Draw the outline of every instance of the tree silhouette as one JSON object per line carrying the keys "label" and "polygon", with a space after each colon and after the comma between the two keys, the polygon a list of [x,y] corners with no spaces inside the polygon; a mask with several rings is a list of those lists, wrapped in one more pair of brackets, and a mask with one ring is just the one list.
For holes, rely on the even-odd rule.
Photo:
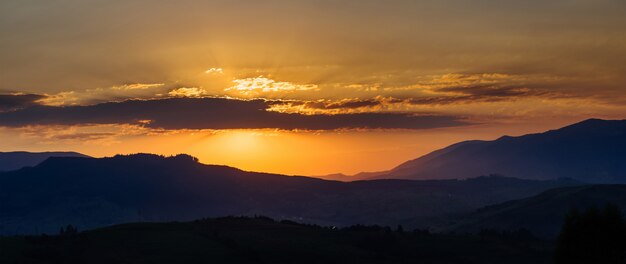
{"label": "tree silhouette", "polygon": [[59,234],[63,236],[72,236],[77,234],[78,233],[78,229],[72,225],[67,225],[65,228],[63,227],[60,228],[60,230]]}
{"label": "tree silhouette", "polygon": [[603,264],[616,263],[626,263],[626,225],[619,207],[612,205],[608,205],[602,210],[594,207],[589,209],[582,213],[577,210],[572,210],[566,217],[562,231],[558,239],[556,258],[556,264],[565,263],[571,264],[582,263],[599,263]]}

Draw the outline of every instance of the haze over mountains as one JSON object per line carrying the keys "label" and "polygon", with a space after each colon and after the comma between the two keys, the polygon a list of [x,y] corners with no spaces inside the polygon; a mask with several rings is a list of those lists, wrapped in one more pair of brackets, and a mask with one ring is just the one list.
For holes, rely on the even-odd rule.
{"label": "haze over mountains", "polygon": [[[324,180],[315,178],[251,172],[224,166],[206,165],[187,155],[168,157],[149,154],[122,155],[106,158],[70,157],[51,157],[35,166],[0,173],[0,234],[27,234],[56,232],[60,226],[71,224],[83,229],[99,227],[128,222],[151,221],[182,221],[231,215],[265,215],[270,217],[324,225],[343,226],[356,224],[403,225],[408,228],[442,228],[448,231],[473,232],[486,228],[511,229],[526,228],[545,236],[554,236],[566,211],[572,208],[613,203],[625,208],[626,192],[622,185],[585,185],[600,182],[623,183],[626,176],[626,121],[607,121],[594,119],[544,133],[515,137],[504,137],[494,141],[471,141],[459,143],[404,164],[383,175],[368,174],[377,178],[407,178],[344,182]],[[550,189],[584,185],[580,189]],[[499,173],[505,176],[478,176]],[[438,180],[407,180],[433,178]]]}
{"label": "haze over mountains", "polygon": [[14,152],[0,152],[0,171],[5,171],[16,170],[25,167],[30,166],[34,166],[42,162],[50,157],[90,157],[81,153],[73,152],[34,152],[16,151]]}
{"label": "haze over mountains", "polygon": [[514,137],[505,136],[493,141],[467,141],[458,143],[404,163],[386,172],[359,174],[355,178],[368,179],[459,179],[491,174],[496,174],[525,179],[552,179],[562,177],[568,177],[580,181],[592,183],[626,183],[626,120],[610,120],[591,119],[562,128],[541,133]]}
{"label": "haze over mountains", "polygon": [[0,174],[0,234],[54,232],[61,226],[72,224],[84,229],[125,222],[191,220],[198,218],[231,215],[265,215],[277,218],[328,225],[373,224],[392,225],[403,224],[409,227],[427,227],[444,219],[449,215],[465,213],[487,205],[530,196],[555,187],[577,185],[578,183],[566,180],[554,181],[536,181],[499,177],[486,177],[464,180],[420,181],[394,180],[345,182],[329,181],[312,178],[248,172],[228,167],[199,164],[193,157],[182,155],[168,158],[146,154],[97,159],[93,158],[53,157],[36,166]]}

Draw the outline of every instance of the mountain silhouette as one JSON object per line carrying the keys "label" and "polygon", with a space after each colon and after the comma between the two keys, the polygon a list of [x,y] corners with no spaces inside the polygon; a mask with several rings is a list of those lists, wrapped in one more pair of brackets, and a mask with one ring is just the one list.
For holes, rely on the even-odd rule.
{"label": "mountain silhouette", "polygon": [[0,171],[5,171],[16,170],[25,167],[30,166],[34,166],[42,162],[50,157],[88,157],[88,156],[75,152],[34,152],[17,151],[13,152],[0,152]]}
{"label": "mountain silhouette", "polygon": [[36,166],[0,174],[0,234],[23,234],[57,232],[59,227],[71,224],[83,229],[127,222],[148,221],[179,221],[231,215],[266,215],[274,218],[337,226],[356,224],[404,225],[408,227],[427,227],[452,215],[466,213],[487,205],[531,196],[551,188],[580,184],[569,180],[535,181],[493,176],[462,180],[413,181],[405,180],[386,180],[342,182],[295,176],[248,172],[225,166],[205,165],[188,155],[166,157],[149,154],[138,154],[105,158],[52,157]]}
{"label": "mountain silhouette", "polygon": [[516,137],[505,136],[493,141],[467,141],[455,144],[402,164],[387,172],[371,174],[369,179],[393,178],[398,179],[450,179],[474,177],[478,175],[499,174],[511,177],[527,179],[552,179],[560,177],[569,177],[579,181],[594,183],[626,183],[626,120],[610,120],[591,119],[559,129],[537,134],[532,134]]}
{"label": "mountain silhouette", "polygon": [[581,211],[594,207],[600,209],[609,204],[617,206],[626,213],[626,185],[613,184],[615,185],[589,185],[559,188],[546,191],[538,195],[528,198],[506,202],[501,204],[481,208],[471,215],[448,229],[449,230],[463,233],[468,232],[479,232],[486,229],[506,231],[525,229],[539,236],[554,239],[560,231],[566,215],[573,209]]}

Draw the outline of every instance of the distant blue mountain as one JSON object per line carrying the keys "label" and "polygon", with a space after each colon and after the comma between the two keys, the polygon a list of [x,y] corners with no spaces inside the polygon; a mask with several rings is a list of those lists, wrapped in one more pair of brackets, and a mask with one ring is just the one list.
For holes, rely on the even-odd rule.
{"label": "distant blue mountain", "polygon": [[31,167],[37,165],[45,160],[50,157],[90,157],[81,153],[73,152],[34,152],[16,151],[14,152],[0,152],[0,171],[5,171],[16,170],[25,167]]}
{"label": "distant blue mountain", "polygon": [[505,136],[493,141],[469,141],[458,143],[402,164],[387,172],[375,174],[370,179],[397,178],[395,179],[450,179],[474,177],[478,175],[499,174],[511,177],[527,179],[552,179],[562,177],[569,177],[579,181],[594,183],[626,183],[626,120],[610,120],[591,119],[559,129],[537,134],[532,134],[516,137]]}

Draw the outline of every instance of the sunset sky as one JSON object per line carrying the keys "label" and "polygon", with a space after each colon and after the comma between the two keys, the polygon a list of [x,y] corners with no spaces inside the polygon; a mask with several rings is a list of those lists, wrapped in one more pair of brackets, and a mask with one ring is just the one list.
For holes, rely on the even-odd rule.
{"label": "sunset sky", "polygon": [[407,0],[175,1],[77,1],[0,1],[0,151],[76,151],[97,157],[141,152],[164,154],[187,153],[198,157],[202,163],[228,165],[247,170],[306,175],[385,170],[457,141],[541,132],[588,118],[626,119],[626,1],[622,0],[492,0]]}

